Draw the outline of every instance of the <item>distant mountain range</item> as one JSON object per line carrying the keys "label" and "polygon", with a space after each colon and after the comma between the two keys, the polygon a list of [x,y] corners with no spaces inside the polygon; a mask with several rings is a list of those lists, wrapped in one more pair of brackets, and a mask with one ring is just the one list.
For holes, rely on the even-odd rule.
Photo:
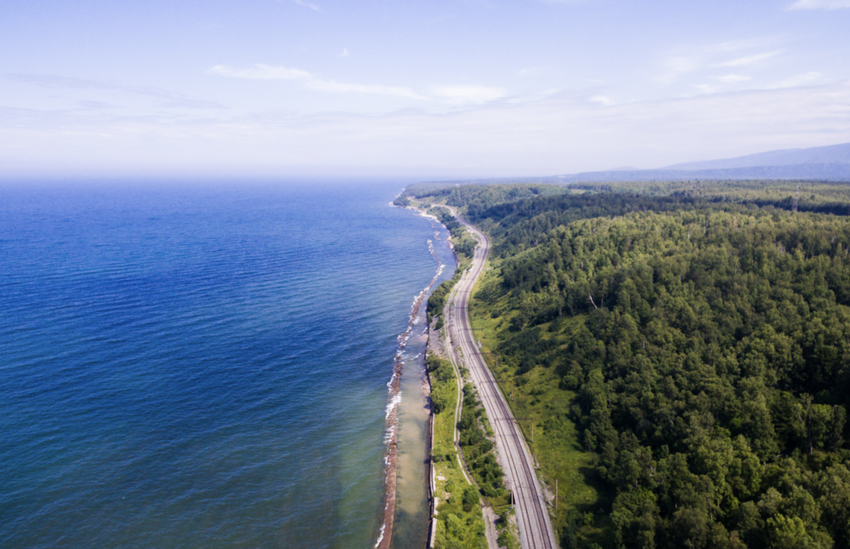
{"label": "distant mountain range", "polygon": [[679,180],[700,179],[704,180],[731,179],[791,179],[850,180],[850,143],[804,149],[785,149],[726,159],[683,163],[657,169],[644,170],[630,169],[621,169],[554,176],[551,180],[566,183],[621,181]]}

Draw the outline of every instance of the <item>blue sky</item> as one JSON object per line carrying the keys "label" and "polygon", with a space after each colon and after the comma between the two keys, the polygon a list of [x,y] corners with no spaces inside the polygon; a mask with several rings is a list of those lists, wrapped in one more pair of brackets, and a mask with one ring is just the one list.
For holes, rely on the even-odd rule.
{"label": "blue sky", "polygon": [[718,1],[707,3],[662,1],[576,0],[433,0],[428,2],[309,0],[274,0],[149,2],[9,0],[0,11],[0,176],[122,175],[133,176],[275,176],[328,175],[436,177],[546,175],[629,166],[643,168],[785,148],[820,146],[850,141],[850,0]]}

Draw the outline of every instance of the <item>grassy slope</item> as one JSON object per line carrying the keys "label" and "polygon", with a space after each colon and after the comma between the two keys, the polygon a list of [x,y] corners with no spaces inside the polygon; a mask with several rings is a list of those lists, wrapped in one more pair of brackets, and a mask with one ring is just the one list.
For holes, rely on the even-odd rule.
{"label": "grassy slope", "polygon": [[[578,439],[578,429],[568,417],[568,412],[575,396],[573,392],[559,389],[559,382],[552,369],[535,368],[522,376],[517,376],[514,369],[496,364],[494,351],[499,341],[498,334],[508,326],[512,313],[494,317],[492,312],[504,310],[505,303],[500,301],[491,309],[473,296],[472,309],[472,323],[478,339],[482,342],[482,350],[514,413],[519,422],[529,444],[541,468],[541,479],[554,495],[556,480],[558,485],[558,507],[553,523],[558,538],[569,520],[580,520],[593,525],[592,534],[585,542],[607,544],[611,530],[608,516],[598,513],[603,507],[603,485],[594,472],[596,462],[595,455],[583,449]],[[495,278],[495,270],[488,270],[482,282]],[[573,323],[563,322],[558,330],[571,330]],[[534,441],[531,440],[531,423],[534,423]],[[513,400],[509,397],[513,386]]]}

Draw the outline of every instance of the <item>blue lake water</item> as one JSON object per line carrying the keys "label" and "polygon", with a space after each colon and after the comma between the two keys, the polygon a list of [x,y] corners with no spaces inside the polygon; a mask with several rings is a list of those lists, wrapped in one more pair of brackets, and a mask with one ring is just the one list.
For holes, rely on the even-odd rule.
{"label": "blue lake water", "polygon": [[0,547],[159,547],[372,547],[383,519],[385,408],[398,338],[408,327],[411,302],[434,278],[438,265],[427,244],[436,231],[428,220],[387,205],[403,185],[311,184],[9,184],[0,188]]}

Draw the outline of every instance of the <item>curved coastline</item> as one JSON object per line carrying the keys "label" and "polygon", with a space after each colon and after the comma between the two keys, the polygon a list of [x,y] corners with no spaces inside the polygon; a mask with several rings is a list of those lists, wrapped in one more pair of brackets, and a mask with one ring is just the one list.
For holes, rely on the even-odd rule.
{"label": "curved coastline", "polygon": [[[431,281],[414,299],[409,316],[408,328],[398,336],[399,345],[394,360],[392,377],[388,383],[388,400],[386,416],[385,443],[387,448],[384,456],[385,470],[385,486],[383,519],[374,549],[390,549],[392,542],[394,521],[396,510],[398,450],[398,412],[401,395],[400,390],[403,361],[403,353],[416,322],[417,315],[423,303],[427,304],[427,297],[441,276],[445,266],[436,255],[432,241],[428,239],[429,252],[438,264],[437,270]],[[433,490],[433,472],[429,458],[426,467],[428,480],[428,493],[431,521],[429,525],[427,543],[433,545],[433,534],[435,522],[433,518],[434,505]],[[430,457],[433,434],[433,410],[430,400],[430,378],[425,374],[429,384],[423,389],[429,410],[426,444],[426,452]],[[398,206],[391,203],[391,206],[410,210],[448,231],[446,227],[436,217],[420,209],[409,206]],[[457,256],[451,241],[448,242],[457,266]],[[430,337],[430,325],[425,332],[426,337]]]}

